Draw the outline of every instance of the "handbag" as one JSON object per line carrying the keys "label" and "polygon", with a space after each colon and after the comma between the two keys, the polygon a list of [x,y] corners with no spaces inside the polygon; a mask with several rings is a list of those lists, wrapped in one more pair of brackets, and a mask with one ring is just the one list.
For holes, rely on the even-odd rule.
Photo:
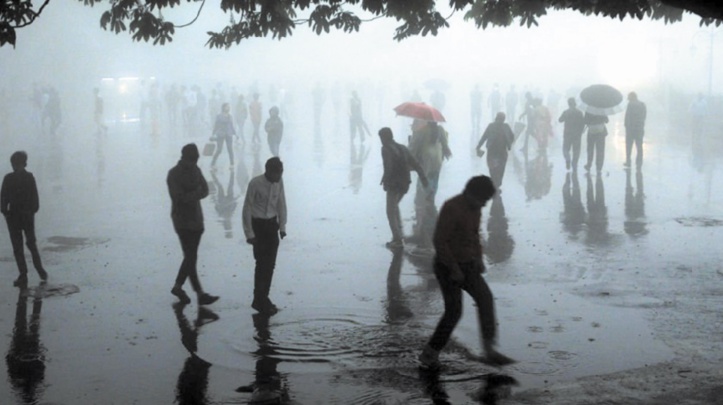
{"label": "handbag", "polygon": [[211,156],[215,153],[216,143],[210,141],[205,144],[202,152],[203,156]]}

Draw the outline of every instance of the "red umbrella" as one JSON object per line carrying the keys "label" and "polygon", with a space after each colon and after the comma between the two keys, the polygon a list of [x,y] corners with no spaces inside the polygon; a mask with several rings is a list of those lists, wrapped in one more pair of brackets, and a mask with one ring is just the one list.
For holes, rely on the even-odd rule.
{"label": "red umbrella", "polygon": [[421,102],[405,102],[394,108],[397,115],[429,121],[442,122],[447,122],[439,110],[431,106]]}

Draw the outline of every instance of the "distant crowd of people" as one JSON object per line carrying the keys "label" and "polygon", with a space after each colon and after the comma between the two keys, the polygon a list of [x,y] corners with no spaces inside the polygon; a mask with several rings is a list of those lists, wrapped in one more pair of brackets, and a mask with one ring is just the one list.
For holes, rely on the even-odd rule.
{"label": "distant crowd of people", "polygon": [[[472,176],[458,195],[448,198],[438,210],[435,201],[444,162],[453,156],[447,132],[439,121],[414,117],[407,144],[395,141],[392,129],[386,126],[378,130],[383,168],[380,184],[386,194],[386,215],[391,235],[386,247],[396,252],[413,242],[418,252],[429,256],[444,300],[444,312],[428,341],[420,349],[418,360],[423,368],[438,369],[441,365],[439,357],[462,315],[462,292],[466,291],[475,301],[484,355],[480,360],[497,367],[512,364],[514,360],[497,351],[497,323],[492,292],[482,275],[485,271],[480,230],[483,208],[500,195],[509,155],[515,142],[522,142],[521,151],[527,154],[533,141],[538,153],[546,153],[553,130],[555,111],[529,92],[524,94],[524,111],[517,117],[517,94],[513,85],[504,98],[496,84],[486,103],[493,119],[482,132],[474,149],[480,157],[485,156],[489,174]],[[255,262],[252,309],[268,318],[280,310],[269,297],[280,244],[287,235],[287,206],[283,180],[284,166],[280,157],[280,145],[284,134],[283,110],[276,104],[269,109],[263,127],[271,156],[265,163],[264,172],[248,181],[242,211],[242,223],[246,242],[251,245]],[[209,184],[198,164],[201,152],[195,142],[183,145],[178,163],[168,171],[166,179],[171,203],[172,226],[180,242],[183,258],[170,291],[184,306],[194,301],[183,288],[188,279],[199,306],[210,305],[220,299],[203,288],[197,268],[199,246],[205,229],[201,201],[209,196]],[[263,109],[259,93],[254,92],[248,104],[243,94],[231,94],[229,102],[221,88],[214,88],[208,102],[198,86],[174,86],[169,87],[164,96],[169,121],[175,125],[179,116],[183,126],[190,127],[203,123],[207,113],[215,146],[210,167],[215,168],[224,148],[231,168],[235,165],[234,138],[245,144],[244,129],[247,119],[252,126],[248,142],[260,144]],[[18,150],[9,158],[13,171],[4,177],[0,194],[0,209],[5,217],[19,274],[14,284],[22,289],[28,284],[28,267],[25,259],[23,241],[30,251],[33,264],[42,282],[48,279],[36,244],[34,216],[40,207],[34,175],[26,170],[28,155]],[[587,160],[583,169],[602,173],[609,116],[579,109],[575,98],[568,98],[566,108],[556,121],[563,125],[562,152],[568,172],[577,173],[583,134],[587,131]],[[629,92],[625,112],[625,168],[629,171],[634,161],[639,172],[642,167],[647,108],[635,92]],[[51,87],[39,89],[36,104],[40,124],[54,132],[60,122],[58,93]],[[370,132],[364,119],[361,99],[356,91],[352,91],[349,100],[349,141],[363,143]],[[415,219],[411,236],[406,236],[399,205],[412,186],[412,171],[417,173],[414,201]],[[161,110],[159,88],[153,83],[141,104],[140,117],[157,120]],[[474,134],[482,127],[482,93],[477,85],[471,93],[471,123]],[[94,119],[98,132],[107,133],[104,102],[99,89],[94,88]],[[434,91],[429,103],[439,109],[444,108],[445,100],[442,91]],[[697,99],[694,110],[697,115],[704,109],[703,101]],[[525,120],[524,128],[507,123],[509,117],[516,121]],[[700,136],[697,128],[693,136]]]}

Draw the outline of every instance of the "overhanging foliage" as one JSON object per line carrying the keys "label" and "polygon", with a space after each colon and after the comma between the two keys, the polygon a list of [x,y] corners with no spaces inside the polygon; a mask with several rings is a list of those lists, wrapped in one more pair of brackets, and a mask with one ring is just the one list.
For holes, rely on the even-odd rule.
{"label": "overhanging foliage", "polygon": [[[448,17],[439,13],[436,0],[221,0],[220,8],[229,15],[230,23],[216,32],[208,32],[207,46],[211,48],[227,48],[251,37],[269,37],[280,39],[291,35],[298,26],[306,26],[318,35],[336,30],[347,32],[358,32],[362,23],[379,18],[391,18],[400,23],[393,36],[396,41],[412,36],[436,35],[440,30],[449,26]],[[548,10],[573,10],[586,15],[599,15],[622,20],[626,18],[663,20],[667,23],[679,22],[686,11],[701,16],[701,25],[720,24],[723,20],[723,7],[715,0],[452,0],[448,2],[454,12],[464,13],[465,20],[473,22],[478,28],[484,29],[491,26],[508,26],[515,23],[525,26],[537,25]],[[87,6],[101,6],[105,8],[100,21],[101,28],[117,33],[128,32],[134,41],[143,41],[161,45],[172,41],[175,30],[194,23],[179,25],[164,19],[162,10],[175,7],[195,7],[198,15],[202,12],[206,0],[105,0],[80,0]],[[40,7],[34,7],[31,0],[0,0],[0,47],[9,44],[15,46],[18,29],[36,22],[49,0],[45,0]],[[299,13],[307,16],[298,19]]]}

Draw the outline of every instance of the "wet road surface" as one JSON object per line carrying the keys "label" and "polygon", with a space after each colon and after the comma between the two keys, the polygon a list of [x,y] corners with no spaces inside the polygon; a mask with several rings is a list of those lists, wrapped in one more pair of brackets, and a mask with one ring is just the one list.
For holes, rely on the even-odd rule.
{"label": "wet road surface", "polygon": [[[269,319],[255,315],[250,307],[253,282],[253,256],[241,229],[241,208],[247,180],[260,173],[269,153],[266,144],[237,146],[237,166],[229,168],[224,154],[213,172],[206,157],[199,164],[211,185],[211,196],[202,202],[207,222],[199,253],[199,269],[204,287],[222,299],[203,311],[195,304],[180,306],[169,292],[182,256],[171,225],[165,177],[186,141],[206,142],[203,136],[191,138],[169,131],[153,139],[139,123],[115,124],[104,138],[68,127],[55,138],[12,138],[2,150],[2,157],[21,147],[30,153],[28,169],[37,176],[42,208],[36,218],[39,245],[51,280],[42,287],[31,270],[30,291],[11,287],[17,272],[6,232],[0,232],[0,347],[6,348],[6,368],[0,368],[0,397],[16,403],[71,404],[249,403],[254,386],[297,404],[406,404],[495,402],[496,389],[488,375],[498,372],[517,380],[507,404],[528,399],[536,392],[583,377],[603,375],[665,363],[720,366],[723,344],[708,337],[721,335],[721,256],[715,242],[723,238],[719,157],[695,155],[663,126],[650,130],[644,170],[623,171],[620,128],[609,137],[606,167],[601,175],[565,172],[558,142],[554,140],[546,156],[532,152],[527,157],[514,147],[500,197],[483,210],[483,234],[487,248],[487,279],[496,298],[501,350],[519,362],[500,371],[479,363],[480,345],[472,300],[465,298],[464,316],[442,358],[447,368],[439,375],[420,373],[415,358],[443,311],[441,297],[427,257],[415,255],[412,248],[394,252],[383,247],[390,234],[385,216],[378,137],[351,146],[344,131],[312,134],[310,123],[300,118],[289,122],[281,148],[289,213],[288,237],[282,241],[271,296],[282,311]],[[469,136],[449,124],[454,156],[443,168],[437,204],[459,192],[470,175],[487,172],[484,160],[468,154]],[[413,188],[401,203],[406,232],[411,232]]]}

